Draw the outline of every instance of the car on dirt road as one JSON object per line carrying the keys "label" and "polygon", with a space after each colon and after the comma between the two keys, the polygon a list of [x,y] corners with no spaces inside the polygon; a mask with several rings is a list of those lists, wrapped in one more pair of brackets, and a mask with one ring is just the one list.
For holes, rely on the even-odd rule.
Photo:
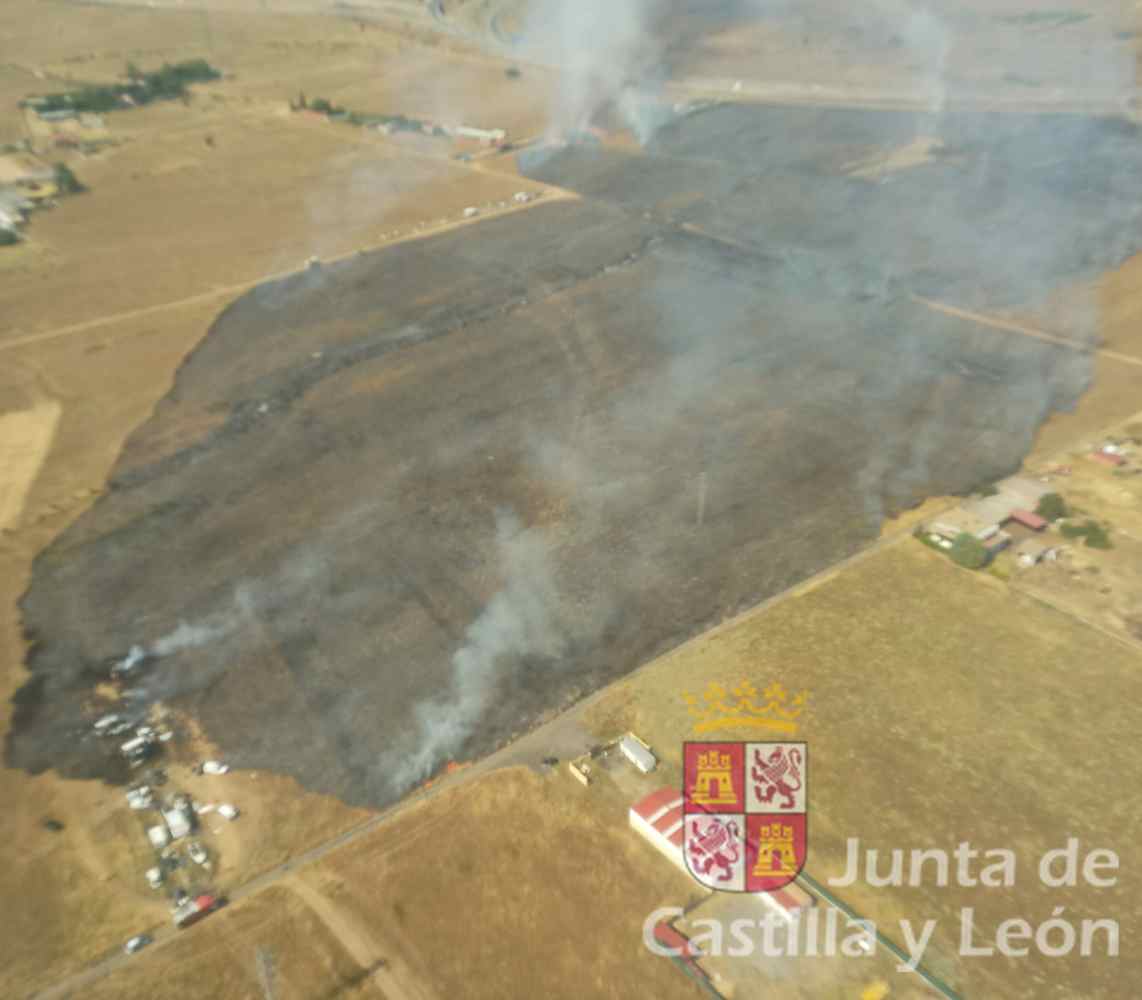
{"label": "car on dirt road", "polygon": [[229,766],[224,762],[213,760],[208,760],[202,763],[202,770],[204,774],[217,775],[226,774],[229,770]]}
{"label": "car on dirt road", "polygon": [[236,806],[228,803],[223,803],[218,805],[217,812],[226,819],[232,821],[238,818],[240,811]]}
{"label": "car on dirt road", "polygon": [[191,841],[188,845],[188,854],[194,862],[200,865],[206,865],[208,862],[208,855],[204,847],[197,841]]}
{"label": "car on dirt road", "polygon": [[162,886],[164,880],[164,876],[161,867],[152,867],[146,871],[146,878],[151,888],[156,889]]}
{"label": "car on dirt road", "polygon": [[128,940],[124,946],[125,953],[129,955],[134,954],[141,950],[153,942],[153,938],[149,935],[145,934],[141,934],[135,936]]}

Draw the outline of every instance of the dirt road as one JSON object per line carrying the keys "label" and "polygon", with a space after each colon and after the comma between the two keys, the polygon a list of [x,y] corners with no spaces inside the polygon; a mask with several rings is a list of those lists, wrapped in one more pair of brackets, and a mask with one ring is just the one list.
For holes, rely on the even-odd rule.
{"label": "dirt road", "polygon": [[366,970],[369,980],[381,995],[392,1000],[435,1000],[435,993],[414,975],[403,957],[391,948],[383,947],[376,937],[373,927],[367,927],[335,902],[310,878],[300,875],[285,881],[284,885],[296,894],[325,925],[357,963]]}
{"label": "dirt road", "polygon": [[[258,287],[287,278],[299,272],[295,269],[265,275],[256,279],[213,288],[191,296],[151,306],[99,317],[24,336],[0,340],[0,352],[90,332],[97,329],[194,305],[237,296]],[[476,218],[456,220],[445,224],[427,227],[413,233],[361,247],[349,252],[324,258],[322,264],[331,264],[393,245],[427,238],[484,221],[488,215]],[[521,212],[552,201],[577,198],[574,193],[548,185],[544,197],[520,204],[514,204],[493,214],[497,216]],[[4,523],[0,516],[0,527]]]}
{"label": "dirt road", "polygon": [[995,329],[1011,332],[1074,350],[1083,353],[1093,353],[1112,360],[1136,366],[1142,366],[1142,359],[1116,351],[1081,343],[1060,335],[1047,332],[1013,321],[960,308],[913,294],[912,299],[938,312]]}

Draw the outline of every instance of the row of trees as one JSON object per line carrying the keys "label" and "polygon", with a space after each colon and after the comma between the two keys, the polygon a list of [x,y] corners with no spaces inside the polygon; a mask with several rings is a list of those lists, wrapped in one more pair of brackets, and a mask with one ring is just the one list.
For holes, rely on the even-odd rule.
{"label": "row of trees", "polygon": [[[308,99],[304,93],[300,93],[297,100],[289,102],[292,111],[308,110],[331,116],[343,116],[351,125],[387,125],[395,131],[423,133],[428,123],[399,114],[393,115],[365,114],[347,110],[324,98]],[[443,128],[433,124],[430,128],[430,134],[437,136],[448,135]]]}
{"label": "row of trees", "polygon": [[75,90],[52,94],[35,100],[35,105],[39,111],[73,110],[80,112],[106,112],[122,107],[125,103],[146,104],[158,100],[176,99],[185,96],[187,87],[190,83],[211,81],[220,78],[221,73],[202,58],[173,64],[164,64],[160,69],[146,73],[132,63],[128,63],[126,69],[127,83],[85,86]]}

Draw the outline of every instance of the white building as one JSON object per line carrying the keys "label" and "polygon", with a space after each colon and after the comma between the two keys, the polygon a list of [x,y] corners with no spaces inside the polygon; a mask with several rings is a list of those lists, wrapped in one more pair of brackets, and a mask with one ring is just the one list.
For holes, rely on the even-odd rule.
{"label": "white building", "polygon": [[477,140],[486,145],[504,141],[506,137],[506,131],[502,129],[483,129],[461,125],[452,130],[455,136]]}
{"label": "white building", "polygon": [[626,759],[642,773],[651,773],[657,765],[657,760],[646,744],[632,734],[629,733],[619,741],[619,750]]}

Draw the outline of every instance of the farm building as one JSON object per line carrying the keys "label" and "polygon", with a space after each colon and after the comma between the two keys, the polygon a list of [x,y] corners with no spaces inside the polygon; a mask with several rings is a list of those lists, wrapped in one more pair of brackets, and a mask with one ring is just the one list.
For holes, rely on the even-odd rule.
{"label": "farm building", "polygon": [[637,769],[643,773],[649,773],[654,770],[657,764],[657,760],[646,744],[632,733],[629,733],[619,741],[619,749],[623,756]]}
{"label": "farm building", "polygon": [[682,796],[677,788],[665,787],[649,794],[629,808],[629,821],[631,826],[680,869],[686,870],[682,855],[683,823]]}
{"label": "farm building", "polygon": [[1089,459],[1111,467],[1120,467],[1126,464],[1126,459],[1120,454],[1101,451],[1090,452]]}
{"label": "farm building", "polygon": [[1012,521],[1037,531],[1046,526],[1046,521],[1032,512],[1040,500],[1049,490],[1047,486],[1025,477],[1011,477],[996,484],[996,491],[993,495],[966,501],[957,509],[940,516],[939,520],[929,523],[924,530],[952,542],[958,534],[967,533],[985,542],[999,535],[1004,524]]}
{"label": "farm building", "polygon": [[502,129],[483,129],[461,125],[452,130],[454,135],[461,138],[475,139],[486,145],[503,142],[506,138],[506,132]]}
{"label": "farm building", "polygon": [[984,546],[991,558],[1008,547],[1012,543],[1012,538],[1007,532],[1001,531],[989,537],[984,543]]}
{"label": "farm building", "polygon": [[[681,793],[676,788],[664,787],[644,797],[630,807],[629,822],[632,827],[681,870],[688,872],[683,855],[683,802]],[[813,897],[794,882],[776,891],[757,894],[763,904],[789,920],[798,912],[814,905]]]}
{"label": "farm building", "polygon": [[1047,521],[1042,517],[1032,512],[1020,508],[1014,510],[1010,513],[1009,520],[1022,525],[1034,531],[1042,531],[1047,525]]}
{"label": "farm building", "polygon": [[994,534],[999,530],[998,523],[981,517],[965,507],[945,513],[936,521],[931,522],[926,529],[931,532],[952,542],[963,532],[982,539]]}

